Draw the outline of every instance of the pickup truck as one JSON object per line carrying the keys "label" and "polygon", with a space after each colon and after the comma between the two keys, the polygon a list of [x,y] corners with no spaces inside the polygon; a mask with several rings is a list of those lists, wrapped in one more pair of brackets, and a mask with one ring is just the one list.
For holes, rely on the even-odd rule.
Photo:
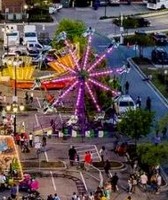
{"label": "pickup truck", "polygon": [[48,45],[42,45],[38,42],[33,41],[31,42],[32,41],[28,42],[26,46],[27,50],[34,48],[35,48],[40,51],[49,51],[52,47]]}
{"label": "pickup truck", "polygon": [[49,7],[49,14],[53,14],[57,12],[58,11],[63,8],[63,5],[61,4],[54,4],[50,6]]}

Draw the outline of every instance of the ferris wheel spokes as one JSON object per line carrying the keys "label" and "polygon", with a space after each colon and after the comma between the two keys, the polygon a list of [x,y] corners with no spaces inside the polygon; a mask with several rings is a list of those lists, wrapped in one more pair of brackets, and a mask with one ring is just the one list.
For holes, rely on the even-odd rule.
{"label": "ferris wheel spokes", "polygon": [[114,48],[113,44],[110,44],[106,51],[99,57],[94,61],[96,62],[93,62],[91,66],[88,68],[88,72],[90,72],[92,70],[105,59],[107,54],[111,53]]}
{"label": "ferris wheel spokes", "polygon": [[88,83],[89,82],[85,82],[86,87],[89,93],[92,100],[93,101],[96,108],[99,113],[101,110],[96,100],[95,96],[94,96]]}
{"label": "ferris wheel spokes", "polygon": [[89,53],[91,48],[91,44],[92,38],[91,33],[88,37],[88,43],[85,54],[84,55],[83,68],[85,70],[88,60],[89,56]]}
{"label": "ferris wheel spokes", "polygon": [[76,88],[76,84],[77,85],[79,81],[77,79],[75,82],[64,91],[62,95],[58,96],[60,97],[58,98],[57,99],[53,104],[55,107],[57,105],[60,100],[61,99],[65,97],[70,91],[71,93],[71,91],[75,86]]}

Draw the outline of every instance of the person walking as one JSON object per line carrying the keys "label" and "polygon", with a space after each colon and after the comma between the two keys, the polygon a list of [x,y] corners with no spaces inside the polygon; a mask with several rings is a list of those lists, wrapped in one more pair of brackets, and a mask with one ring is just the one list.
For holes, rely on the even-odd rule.
{"label": "person walking", "polygon": [[125,94],[128,94],[129,93],[129,89],[130,85],[128,81],[126,81],[125,86]]}
{"label": "person walking", "polygon": [[116,173],[112,176],[111,180],[112,190],[115,192],[117,192],[115,191],[119,189],[118,188],[117,184],[119,179],[117,173]]}
{"label": "person walking", "polygon": [[147,109],[150,113],[151,111],[151,98],[148,96],[146,100],[146,111]]}

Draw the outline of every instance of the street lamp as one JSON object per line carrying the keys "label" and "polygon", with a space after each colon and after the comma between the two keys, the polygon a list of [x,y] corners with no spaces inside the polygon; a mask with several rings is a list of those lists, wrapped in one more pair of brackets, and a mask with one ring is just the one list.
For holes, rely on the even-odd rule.
{"label": "street lamp", "polygon": [[14,100],[12,104],[7,103],[6,107],[6,111],[9,113],[10,113],[14,114],[13,129],[14,127],[13,132],[15,136],[17,132],[17,121],[16,117],[18,112],[23,112],[25,108],[25,107],[22,102],[20,105],[15,101]]}
{"label": "street lamp", "polygon": [[107,18],[107,0],[105,0],[105,4],[104,9],[105,7],[104,12],[104,18]]}
{"label": "street lamp", "polygon": [[25,14],[24,15],[28,24],[29,24],[29,13],[27,12],[28,8],[28,5],[26,3],[24,6],[24,12]]}
{"label": "street lamp", "polygon": [[164,70],[164,79],[166,85],[167,83],[167,78],[168,70]]}
{"label": "street lamp", "polygon": [[7,55],[8,55],[9,49],[9,37],[8,39],[10,31],[10,30],[8,26],[7,27],[5,22],[4,24],[4,28],[2,28],[2,32],[4,33],[4,43],[6,46]]}
{"label": "street lamp", "polygon": [[14,123],[13,121],[14,129],[14,135],[16,135],[16,130],[17,132],[16,128],[17,124],[16,123],[16,116],[19,111],[22,112],[24,110],[24,106],[21,102],[20,106],[18,103],[17,90],[17,67],[19,66],[19,62],[18,57],[15,57],[13,62],[14,70],[14,78],[13,76],[14,82],[14,95],[12,100],[12,104],[9,104],[9,102],[6,106],[6,111],[9,112],[13,113],[14,115]]}

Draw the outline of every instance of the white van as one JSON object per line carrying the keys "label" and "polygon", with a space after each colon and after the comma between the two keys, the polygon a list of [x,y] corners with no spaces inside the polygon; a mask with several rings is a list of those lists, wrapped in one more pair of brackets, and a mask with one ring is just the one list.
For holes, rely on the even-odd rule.
{"label": "white van", "polygon": [[3,45],[5,49],[6,49],[12,46],[18,46],[20,42],[20,35],[18,30],[17,29],[17,25],[9,24],[7,25],[2,29],[4,37],[3,35],[4,44]]}
{"label": "white van", "polygon": [[28,43],[26,42],[38,42],[37,34],[36,30],[36,26],[34,25],[26,25],[24,26],[23,35],[23,43],[24,45]]}
{"label": "white van", "polygon": [[126,112],[130,109],[132,110],[136,110],[136,105],[134,101],[130,95],[122,95],[114,99],[116,110],[119,115],[121,115]]}

